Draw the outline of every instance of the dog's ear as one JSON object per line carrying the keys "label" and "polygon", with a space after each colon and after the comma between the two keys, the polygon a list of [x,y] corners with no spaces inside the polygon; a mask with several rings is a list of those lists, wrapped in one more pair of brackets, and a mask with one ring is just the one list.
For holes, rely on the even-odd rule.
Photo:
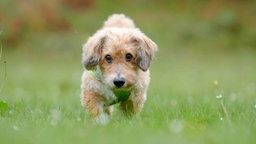
{"label": "dog's ear", "polygon": [[137,55],[135,61],[137,65],[141,70],[146,71],[149,69],[151,61],[154,55],[154,54],[157,50],[158,49],[156,44],[149,38],[147,37],[143,34],[143,36],[139,38],[140,37],[134,38],[133,37],[133,41],[138,44]]}
{"label": "dog's ear", "polygon": [[101,52],[104,45],[104,44],[106,37],[104,34],[100,33],[96,33],[96,34],[89,38],[86,44],[84,44],[83,49],[83,57],[82,62],[85,68],[89,70],[95,69],[95,68],[98,64],[101,58]]}

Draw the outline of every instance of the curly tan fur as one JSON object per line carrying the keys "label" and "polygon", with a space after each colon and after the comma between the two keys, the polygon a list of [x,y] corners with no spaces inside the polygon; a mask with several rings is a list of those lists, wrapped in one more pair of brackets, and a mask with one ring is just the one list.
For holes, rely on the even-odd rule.
{"label": "curly tan fur", "polygon": [[[135,26],[131,19],[122,14],[114,14],[108,18],[103,27],[92,36],[91,36],[83,47],[83,55],[82,62],[85,68],[82,78],[82,84],[81,103],[92,116],[100,123],[106,123],[111,115],[113,107],[109,104],[116,100],[116,97],[113,92],[114,89],[132,90],[131,94],[128,100],[120,103],[120,109],[126,114],[139,114],[143,107],[146,98],[146,94],[150,79],[149,74],[149,69],[151,61],[158,46],[137,28]],[[124,80],[124,84],[119,88],[113,81],[116,79],[120,79]],[[92,75],[90,71],[98,71],[97,76]],[[107,56],[111,57],[108,61]]]}

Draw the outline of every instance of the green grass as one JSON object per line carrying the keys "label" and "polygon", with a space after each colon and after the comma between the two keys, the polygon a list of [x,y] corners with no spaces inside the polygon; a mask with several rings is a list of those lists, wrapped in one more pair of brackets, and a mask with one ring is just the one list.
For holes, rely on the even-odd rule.
{"label": "green grass", "polygon": [[[96,125],[88,116],[80,103],[80,78],[83,71],[81,64],[81,48],[87,37],[98,29],[108,14],[120,10],[115,4],[105,3],[105,7],[99,6],[95,11],[70,18],[75,33],[36,33],[30,32],[18,46],[11,48],[3,48],[0,58],[0,86],[4,86],[0,94],[0,144],[19,143],[35,143],[39,144],[52,143],[142,143],[178,143],[201,144],[241,143],[252,144],[256,143],[256,74],[256,57],[254,37],[255,28],[246,23],[247,16],[243,18],[241,29],[238,37],[232,32],[223,31],[226,23],[218,19],[207,20],[189,12],[180,13],[178,9],[170,10],[163,6],[151,12],[152,5],[147,5],[143,10],[138,10],[136,5],[132,6],[133,11],[123,7],[125,12],[134,19],[137,25],[158,44],[159,50],[151,68],[151,82],[146,103],[140,116],[128,119],[119,114],[117,106],[109,125]],[[220,100],[215,98],[221,93],[223,97],[223,103],[228,115],[226,115]],[[213,83],[216,79],[219,83],[217,88]],[[111,6],[111,10],[105,8]]]}
{"label": "green grass", "polygon": [[[0,122],[0,138],[1,143],[120,143],[223,143],[254,143],[256,140],[255,136],[256,132],[256,110],[253,105],[256,103],[255,94],[255,74],[256,70],[252,62],[256,60],[254,51],[245,53],[230,52],[227,54],[217,54],[205,55],[196,52],[186,53],[182,50],[178,50],[174,53],[170,53],[170,57],[165,57],[165,53],[170,50],[160,48],[160,50],[151,68],[151,77],[152,79],[148,94],[148,99],[142,112],[140,118],[127,119],[116,112],[108,125],[102,126],[95,125],[88,117],[80,104],[80,77],[82,73],[82,68],[80,64],[80,50],[70,50],[56,51],[48,49],[44,53],[43,50],[29,50],[23,49],[4,52],[3,59],[7,61],[7,78],[4,89],[1,94],[1,102],[6,104],[7,108],[0,106],[1,113]],[[224,104],[230,116],[230,124],[224,113],[220,103],[215,97],[220,91],[223,95],[224,99]],[[219,81],[218,93],[213,83],[214,79]],[[1,61],[1,77],[3,74],[3,61]]]}

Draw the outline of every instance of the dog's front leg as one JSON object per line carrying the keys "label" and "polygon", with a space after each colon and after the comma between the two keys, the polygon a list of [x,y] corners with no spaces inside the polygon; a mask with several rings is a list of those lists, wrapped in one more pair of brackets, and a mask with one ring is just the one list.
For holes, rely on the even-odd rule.
{"label": "dog's front leg", "polygon": [[112,111],[112,107],[105,107],[104,104],[104,97],[101,95],[92,90],[83,89],[82,92],[82,94],[81,101],[83,105],[86,109],[89,114],[94,118],[96,123],[105,124],[109,121]]}
{"label": "dog's front leg", "polygon": [[123,111],[124,115],[129,116],[136,115],[137,117],[140,113],[144,105],[146,98],[146,94],[140,95],[133,94],[132,96],[131,94],[131,98],[126,101],[120,103],[120,109]]}

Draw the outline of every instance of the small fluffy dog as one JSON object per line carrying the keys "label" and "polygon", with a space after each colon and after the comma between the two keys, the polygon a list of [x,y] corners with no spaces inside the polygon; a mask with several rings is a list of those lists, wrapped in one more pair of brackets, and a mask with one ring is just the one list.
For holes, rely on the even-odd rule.
{"label": "small fluffy dog", "polygon": [[113,110],[113,105],[118,103],[122,111],[126,114],[139,114],[143,107],[146,97],[147,90],[150,80],[149,73],[149,69],[152,58],[157,49],[157,45],[136,27],[131,19],[122,14],[114,14],[108,18],[103,27],[92,36],[91,36],[83,47],[83,55],[82,62],[85,68],[82,77],[82,82],[81,87],[82,91],[81,96],[81,103],[94,118],[95,118],[96,122],[102,123],[106,123],[109,119]]}

